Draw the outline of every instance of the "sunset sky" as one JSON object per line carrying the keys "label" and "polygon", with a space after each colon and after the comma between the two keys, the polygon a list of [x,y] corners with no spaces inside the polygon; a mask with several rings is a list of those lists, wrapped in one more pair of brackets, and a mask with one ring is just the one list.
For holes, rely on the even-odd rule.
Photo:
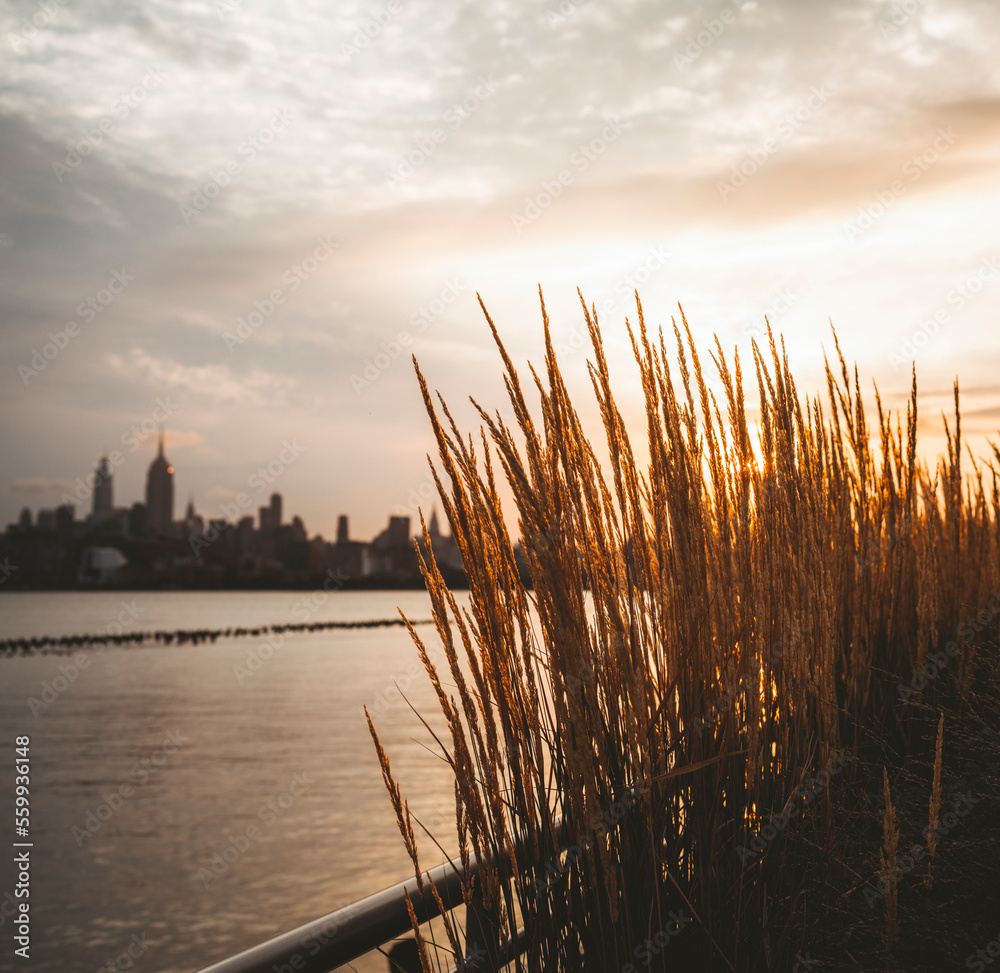
{"label": "sunset sky", "polygon": [[706,353],[713,335],[746,358],[766,312],[785,339],[800,392],[823,390],[822,351],[832,352],[830,318],[870,397],[872,378],[892,406],[904,403],[914,359],[921,391],[923,452],[934,457],[956,374],[963,387],[963,430],[978,455],[1000,427],[1000,5],[986,0],[877,3],[864,0],[754,0],[726,3],[393,0],[285,3],[275,0],[11,1],[0,11],[0,315],[3,364],[0,528],[25,507],[49,507],[109,449],[123,452],[115,477],[115,505],[139,501],[156,437],[138,444],[131,430],[166,414],[167,452],[176,469],[177,516],[189,498],[210,517],[292,441],[302,449],[272,485],[311,531],[333,536],[338,513],[350,514],[353,535],[368,539],[421,492],[433,443],[408,357],[412,351],[468,429],[475,428],[468,394],[490,408],[504,405],[499,361],[474,295],[480,292],[516,362],[541,361],[540,282],[573,388],[588,391],[577,286],[599,311],[624,409],[640,439],[639,392],[623,323],[638,285],[648,324],[669,326],[679,301]]}

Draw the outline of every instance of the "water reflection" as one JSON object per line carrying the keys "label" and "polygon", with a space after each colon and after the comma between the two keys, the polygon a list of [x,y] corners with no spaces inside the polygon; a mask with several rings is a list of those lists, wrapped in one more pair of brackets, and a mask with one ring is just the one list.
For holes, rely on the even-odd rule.
{"label": "water reflection", "polygon": [[[111,648],[99,654],[35,717],[26,702],[54,679],[67,656],[41,655],[0,660],[0,740],[25,732],[31,736],[33,849],[32,917],[35,928],[30,965],[37,972],[103,967],[133,949],[131,970],[186,973],[411,875],[360,707],[373,704],[411,666],[416,653],[404,629],[367,629],[295,634],[241,685],[235,673],[260,639],[220,640],[213,645]],[[447,766],[425,748],[426,735],[405,703],[380,706],[377,726],[414,813],[427,821],[453,818],[454,798]],[[286,622],[297,593],[140,593],[143,629],[265,624]],[[3,637],[92,632],[116,614],[120,597],[109,593],[3,595]],[[428,600],[422,592],[336,593],[316,620],[393,617],[399,604],[414,617],[428,617]],[[417,678],[406,693],[424,716],[441,726],[438,704],[426,679]],[[385,971],[386,961],[377,955],[357,962],[361,971]],[[5,790],[12,785],[9,760],[3,760],[0,779]],[[422,842],[425,867],[441,860]],[[421,632],[433,644],[433,629]]]}

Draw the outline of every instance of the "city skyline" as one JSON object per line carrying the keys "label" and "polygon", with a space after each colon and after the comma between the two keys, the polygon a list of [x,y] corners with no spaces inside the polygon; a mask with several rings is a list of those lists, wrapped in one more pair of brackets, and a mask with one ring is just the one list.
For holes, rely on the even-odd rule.
{"label": "city skyline", "polygon": [[114,585],[131,588],[301,585],[334,577],[339,585],[383,586],[421,584],[415,543],[426,553],[428,541],[439,569],[460,585],[465,581],[464,561],[454,536],[441,530],[435,505],[427,516],[427,539],[409,511],[389,514],[386,526],[368,541],[351,536],[348,513],[337,513],[336,538],[309,531],[299,514],[285,514],[283,494],[266,489],[298,455],[295,444],[286,442],[278,460],[252,474],[248,483],[258,482],[255,496],[240,491],[216,511],[198,511],[191,497],[181,516],[175,516],[174,466],[166,454],[162,429],[157,438],[157,453],[148,466],[143,500],[116,497],[113,469],[124,461],[119,451],[102,455],[89,477],[78,478],[74,494],[64,493],[58,507],[33,510],[26,506],[0,536],[0,560],[17,576],[13,586],[89,587]]}
{"label": "city skyline", "polygon": [[624,318],[636,319],[631,290],[638,286],[650,325],[670,327],[680,301],[699,345],[739,348],[752,394],[751,338],[762,337],[765,313],[783,335],[802,390],[824,393],[823,352],[832,353],[830,319],[874,409],[873,378],[889,408],[904,407],[914,360],[921,394],[920,450],[931,462],[946,449],[939,412],[950,412],[952,381],[962,379],[965,432],[977,456],[1000,424],[1000,255],[995,238],[1000,196],[993,174],[1000,156],[1000,9],[967,0],[909,5],[852,0],[806,9],[790,0],[612,8],[589,2],[527,5],[515,16],[502,4],[428,6],[409,2],[379,22],[372,7],[357,2],[293,17],[269,0],[187,10],[155,0],[140,13],[57,4],[50,18],[26,0],[0,14],[12,52],[0,65],[6,95],[0,122],[5,164],[0,169],[0,350],[9,369],[0,393],[5,462],[0,478],[0,518],[9,523],[24,505],[49,505],[99,457],[94,445],[125,451],[116,482],[139,492],[146,463],[134,463],[135,429],[165,421],[176,431],[167,451],[187,471],[178,491],[209,508],[229,501],[292,440],[305,448],[280,481],[307,521],[329,536],[338,507],[352,510],[360,532],[379,530],[382,515],[430,483],[424,456],[437,452],[409,360],[416,354],[432,388],[440,388],[463,429],[479,426],[466,379],[475,374],[477,402],[510,418],[496,351],[475,297],[480,292],[516,363],[544,360],[536,285],[541,283],[568,383],[587,394],[586,333],[575,287],[598,308],[627,424],[644,428]]}
{"label": "city skyline", "polygon": [[[40,478],[24,477],[20,482],[26,487],[17,494],[26,499],[7,518],[6,523],[16,523],[27,508],[35,518],[40,511],[53,515],[58,507],[68,504],[74,507],[78,519],[88,519],[99,486],[101,465],[105,464],[116,494],[133,496],[136,502],[148,503],[149,463],[145,461],[146,451],[165,449],[182,451],[195,444],[185,441],[184,434],[170,429],[151,432],[135,424],[122,435],[123,449],[103,450],[97,454],[90,472],[76,477],[44,481]],[[219,517],[230,519],[234,504],[241,495],[263,502],[280,486],[279,481],[306,449],[293,439],[280,444],[272,459],[258,464],[239,486],[212,484],[212,468],[196,470],[201,476],[202,489],[176,487],[172,510],[194,503],[199,513],[207,519]],[[398,498],[387,510],[393,516],[411,516],[419,526],[419,512],[422,507],[426,518],[441,506],[429,472],[423,480],[414,484],[400,484],[397,494]],[[335,536],[342,511],[335,503],[311,520],[318,525],[315,534],[328,538]],[[386,511],[358,518],[358,535],[374,537],[384,528]],[[250,510],[253,505],[244,501],[240,515]],[[176,475],[175,461],[171,460],[170,474]]]}
{"label": "city skyline", "polygon": [[[258,520],[258,529],[283,526],[293,522],[306,525],[300,514],[292,514],[292,520],[286,522],[283,516],[283,493],[270,487],[276,484],[281,473],[261,466],[248,477],[248,484],[256,487],[253,497],[243,492],[233,492],[231,500],[221,500],[216,509],[199,506],[193,493],[188,495],[182,516],[177,516],[178,498],[172,482],[178,471],[165,454],[166,429],[157,434],[157,454],[146,470],[143,499],[126,500],[116,497],[115,476],[117,450],[102,453],[88,476],[77,478],[52,506],[22,507],[14,524],[21,526],[54,525],[59,507],[72,507],[75,520],[97,526],[116,517],[127,525],[130,512],[134,521],[137,508],[141,507],[145,526],[155,534],[165,537],[177,525],[191,523],[195,518],[200,525],[223,520],[234,526],[247,517]],[[438,514],[439,501],[436,495],[427,499],[413,491],[409,499],[411,506],[398,504],[388,513],[389,519],[410,518],[416,521],[415,537],[419,532],[419,511],[421,507],[433,535],[449,536],[440,532]],[[342,542],[353,541],[348,528],[350,513],[339,512],[333,516],[337,528],[327,532],[316,530],[313,538]],[[294,459],[294,444],[288,444],[283,452]],[[159,512],[151,518],[150,509],[159,506]],[[377,530],[370,533],[373,538],[379,534]]]}

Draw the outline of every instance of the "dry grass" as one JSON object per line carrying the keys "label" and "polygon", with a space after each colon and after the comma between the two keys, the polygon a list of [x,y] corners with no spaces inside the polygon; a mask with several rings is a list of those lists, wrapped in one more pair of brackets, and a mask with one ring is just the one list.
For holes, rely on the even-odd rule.
{"label": "dry grass", "polygon": [[898,897],[897,884],[899,880],[899,872],[897,855],[898,843],[898,833],[896,829],[895,814],[892,804],[887,770],[883,767],[883,793],[885,809],[883,824],[883,849],[880,856],[882,879],[885,890],[885,903],[886,925],[884,933],[884,943],[888,969],[894,969],[893,951],[899,935],[898,918]]}
{"label": "dry grass", "polygon": [[929,806],[927,844],[928,848],[928,864],[926,880],[926,886],[930,888],[932,881],[932,871],[931,867],[936,849],[936,843],[933,836],[938,827],[941,796],[941,776],[943,749],[944,713],[942,712],[939,719],[935,749],[933,781]]}
{"label": "dry grass", "polygon": [[[455,775],[457,837],[464,861],[484,861],[483,888],[497,943],[524,926],[531,942],[518,970],[690,969],[743,971],[792,968],[817,920],[804,876],[789,858],[792,833],[825,862],[834,857],[843,818],[836,798],[858,782],[857,766],[835,758],[873,746],[905,754],[925,746],[928,720],[918,706],[902,703],[896,686],[955,632],[967,608],[985,606],[1000,577],[1000,496],[995,468],[980,463],[963,479],[957,384],[947,455],[933,472],[918,460],[916,377],[904,419],[884,412],[876,391],[877,424],[870,428],[857,377],[841,357],[827,369],[827,399],[799,396],[782,347],[753,348],[760,431],[754,448],[740,359],[727,357],[717,339],[711,357],[725,396],[716,402],[683,313],[671,337],[649,334],[639,303],[636,327],[628,326],[646,405],[649,469],[641,472],[615,399],[595,312],[582,306],[593,346],[590,374],[606,437],[604,469],[564,385],[543,305],[546,354],[541,374],[531,370],[542,418],[534,422],[520,378],[487,314],[503,364],[516,430],[483,409],[479,441],[462,436],[443,400],[435,402],[417,369],[439,450],[441,499],[467,568],[471,610],[460,612],[432,559],[422,565],[449,671],[437,671],[415,629],[409,629],[437,693],[449,733],[440,746]],[[978,654],[970,644],[920,699],[974,693]],[[410,818],[380,748],[382,766],[407,846],[419,871]],[[500,512],[498,467],[514,495],[519,538],[512,535]],[[519,572],[518,539],[534,586]],[[461,943],[460,913],[449,932]]]}

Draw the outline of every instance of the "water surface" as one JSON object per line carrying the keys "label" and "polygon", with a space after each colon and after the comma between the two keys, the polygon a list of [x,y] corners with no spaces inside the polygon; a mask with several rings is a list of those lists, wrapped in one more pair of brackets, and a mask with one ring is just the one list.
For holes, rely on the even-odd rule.
{"label": "water surface", "polygon": [[[15,735],[31,736],[32,943],[30,965],[11,956],[9,919],[2,926],[0,968],[37,971],[100,970],[133,947],[132,970],[187,973],[413,874],[394,820],[361,707],[375,708],[378,729],[414,813],[448,837],[455,806],[449,773],[417,719],[392,687],[395,676],[420,712],[441,726],[437,703],[404,628],[292,633],[275,649],[263,638],[219,639],[215,644],[86,649],[90,664],[70,680],[72,656],[46,654],[0,659],[0,786],[9,837]],[[310,592],[9,593],[0,596],[0,638],[89,633],[104,629],[129,605],[136,617],[125,630],[218,628],[299,622],[306,607],[315,621],[393,618],[399,605],[413,618],[430,617],[425,592],[332,592],[323,605],[304,603]],[[359,971],[384,971],[388,964],[378,955],[357,961]],[[45,683],[64,689],[34,716]],[[427,841],[425,868],[442,860]],[[435,647],[439,644],[431,625],[418,630]],[[3,868],[3,891],[13,885],[10,865]]]}

